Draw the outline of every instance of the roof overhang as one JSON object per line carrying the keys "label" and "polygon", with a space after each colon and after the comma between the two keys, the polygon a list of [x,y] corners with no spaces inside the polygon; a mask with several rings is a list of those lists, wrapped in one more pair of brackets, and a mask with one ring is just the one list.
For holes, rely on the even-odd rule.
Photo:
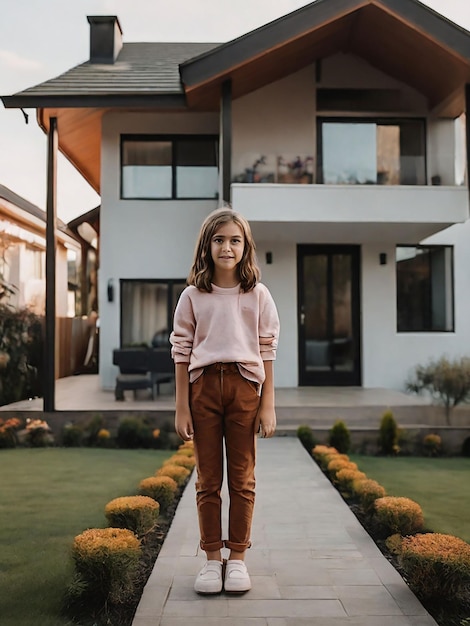
{"label": "roof overhang", "polygon": [[456,117],[464,110],[463,85],[470,81],[470,34],[416,0],[319,0],[228,43],[179,65],[189,107],[215,110],[219,105],[221,85],[225,80],[232,80],[232,97],[237,98],[324,58],[340,52],[357,55],[380,70],[420,91],[427,97],[431,108],[438,107],[440,116]]}

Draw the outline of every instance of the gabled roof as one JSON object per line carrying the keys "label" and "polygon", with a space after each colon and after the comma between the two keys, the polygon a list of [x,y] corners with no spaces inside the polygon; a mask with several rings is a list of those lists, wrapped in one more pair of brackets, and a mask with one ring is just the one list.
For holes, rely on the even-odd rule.
{"label": "gabled roof", "polygon": [[70,106],[92,107],[103,106],[128,106],[134,103],[144,107],[146,99],[150,107],[156,105],[155,96],[162,96],[161,103],[185,105],[184,91],[179,74],[179,65],[184,61],[207,51],[220,44],[210,43],[125,43],[114,64],[93,64],[88,61],[71,69],[57,77],[3,99],[6,106],[37,107]]}
{"label": "gabled roof", "polygon": [[318,0],[228,43],[219,46],[181,64],[180,69],[189,105],[201,107],[208,106],[223,81],[230,78],[232,82],[232,95],[236,98],[323,58],[339,52],[356,54],[380,70],[417,89],[427,96],[432,107],[441,102],[470,79],[470,33],[431,9],[417,0]]}

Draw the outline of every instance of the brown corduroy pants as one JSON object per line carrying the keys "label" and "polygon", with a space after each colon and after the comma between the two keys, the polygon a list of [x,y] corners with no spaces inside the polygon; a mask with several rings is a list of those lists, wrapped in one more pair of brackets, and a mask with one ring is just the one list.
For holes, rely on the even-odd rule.
{"label": "brown corduroy pants", "polygon": [[[196,497],[202,549],[206,551],[215,551],[224,547],[241,552],[250,547],[250,538],[255,496],[255,473],[257,418],[260,401],[257,384],[242,377],[235,363],[217,363],[205,368],[204,372],[190,387],[190,406],[193,420],[195,452],[197,465]],[[230,498],[228,540],[222,541],[221,492],[224,468],[224,439],[226,452],[228,489]]]}

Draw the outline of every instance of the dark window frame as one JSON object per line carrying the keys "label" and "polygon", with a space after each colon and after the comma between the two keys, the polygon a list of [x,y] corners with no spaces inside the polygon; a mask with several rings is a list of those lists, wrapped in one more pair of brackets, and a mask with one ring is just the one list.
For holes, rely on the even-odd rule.
{"label": "dark window frame", "polygon": [[[420,117],[398,117],[376,116],[347,116],[343,115],[339,116],[326,116],[318,115],[316,127],[317,139],[317,156],[316,179],[319,184],[324,184],[323,179],[323,152],[322,125],[325,123],[374,123],[377,125],[395,125],[401,122],[420,122],[423,127],[423,145],[424,167],[424,175],[425,185],[428,185],[428,171],[427,148],[427,122],[426,118]],[[408,185],[412,187],[421,185]]]}
{"label": "dark window frame", "polygon": [[[450,278],[452,313],[450,323],[451,328],[447,329],[424,328],[422,329],[402,329],[399,327],[398,278],[398,264],[395,257],[396,296],[395,302],[397,319],[396,322],[396,332],[400,334],[413,333],[447,333],[451,334],[456,332],[455,329],[455,275],[454,271],[455,265],[454,259],[455,255],[455,249],[454,245],[447,244],[437,245],[396,244],[395,248],[412,248],[426,250],[438,250],[447,249],[451,250],[450,267]],[[432,320],[432,291],[431,291],[427,309],[428,318]],[[430,280],[432,285],[432,274],[430,267],[429,274]]]}
{"label": "dark window frame", "polygon": [[[215,134],[171,134],[167,135],[161,134],[131,134],[127,133],[120,135],[120,200],[127,201],[137,201],[141,200],[146,201],[151,200],[176,201],[211,200],[217,200],[219,196],[218,192],[216,196],[202,197],[198,196],[194,197],[178,197],[176,192],[177,186],[177,178],[176,173],[178,152],[177,147],[178,141],[192,141],[196,142],[209,141],[214,141],[216,150],[216,163],[217,171],[220,172],[219,141],[219,136]],[[172,181],[171,183],[172,193],[171,197],[161,197],[157,196],[145,197],[140,196],[134,197],[123,196],[123,156],[124,144],[126,140],[130,140],[138,142],[171,142],[172,146],[172,162],[171,166],[172,174]]]}
{"label": "dark window frame", "polygon": [[174,312],[177,302],[173,302],[173,289],[175,285],[187,286],[187,278],[160,279],[140,278],[122,278],[119,280],[120,292],[120,324],[119,333],[120,337],[119,342],[119,347],[123,349],[123,293],[124,283],[135,283],[162,284],[168,287],[167,293],[169,294],[167,305],[167,320],[169,333],[170,333],[173,325],[173,318]]}

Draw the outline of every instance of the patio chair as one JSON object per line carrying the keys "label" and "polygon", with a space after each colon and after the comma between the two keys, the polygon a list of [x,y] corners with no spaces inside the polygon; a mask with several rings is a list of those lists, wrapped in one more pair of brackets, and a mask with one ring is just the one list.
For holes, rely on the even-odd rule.
{"label": "patio chair", "polygon": [[113,364],[119,367],[120,372],[116,378],[115,393],[115,400],[124,400],[124,390],[133,390],[135,398],[139,389],[150,389],[152,397],[155,400],[155,391],[158,396],[160,392],[160,383],[169,382],[174,379],[174,367],[169,348],[148,349],[144,348],[122,348],[113,350]]}

